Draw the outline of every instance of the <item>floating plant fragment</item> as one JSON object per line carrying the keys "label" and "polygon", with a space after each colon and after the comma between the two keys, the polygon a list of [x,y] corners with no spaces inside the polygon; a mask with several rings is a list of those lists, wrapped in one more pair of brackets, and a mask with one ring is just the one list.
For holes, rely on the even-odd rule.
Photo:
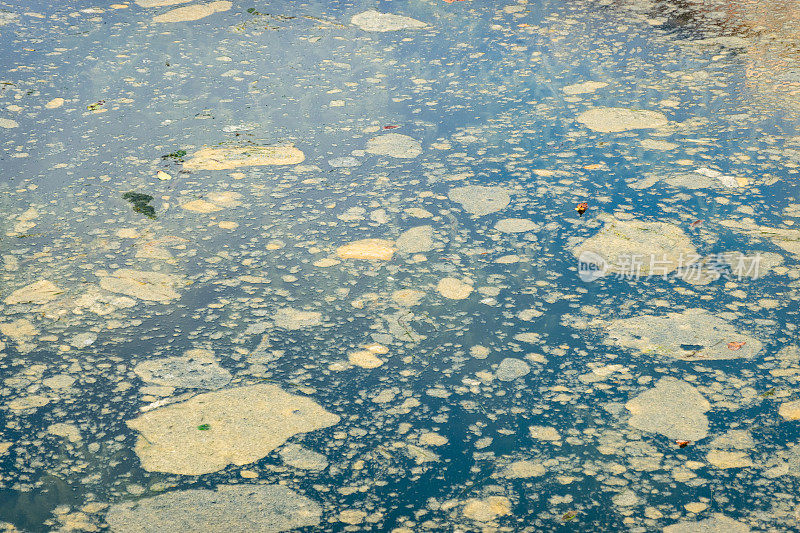
{"label": "floating plant fragment", "polygon": [[184,150],[178,150],[164,155],[163,154],[162,159],[169,159],[174,161],[183,163],[185,155],[188,153]]}
{"label": "floating plant fragment", "polygon": [[123,194],[123,198],[132,204],[133,208],[133,211],[144,215],[152,219],[156,219],[155,208],[148,204],[153,200],[153,196],[146,194],[131,191]]}

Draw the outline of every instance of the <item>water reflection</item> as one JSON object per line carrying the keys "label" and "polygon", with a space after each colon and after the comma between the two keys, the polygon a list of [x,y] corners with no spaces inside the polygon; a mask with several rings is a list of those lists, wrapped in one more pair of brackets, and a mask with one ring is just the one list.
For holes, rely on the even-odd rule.
{"label": "water reflection", "polygon": [[246,5],[219,2],[199,13],[195,3],[143,1],[110,5],[9,5],[0,18],[3,50],[0,275],[0,462],[1,518],[21,530],[140,531],[158,523],[191,530],[242,530],[509,531],[790,530],[796,527],[800,356],[796,336],[800,246],[795,117],[790,113],[794,32],[789,10],[758,11],[767,4],[694,2],[393,2],[345,4],[323,2]]}

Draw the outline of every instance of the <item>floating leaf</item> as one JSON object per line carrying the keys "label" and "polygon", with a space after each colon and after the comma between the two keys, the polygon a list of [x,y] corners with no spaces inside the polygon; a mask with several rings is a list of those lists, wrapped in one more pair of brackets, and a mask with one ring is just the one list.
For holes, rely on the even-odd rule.
{"label": "floating leaf", "polygon": [[680,448],[684,448],[690,444],[691,442],[692,441],[684,440],[676,440],[675,443]]}
{"label": "floating leaf", "polygon": [[764,392],[759,395],[760,397],[765,398],[769,397],[774,396],[776,392],[776,388],[772,388]]}
{"label": "floating leaf", "polygon": [[101,100],[99,101],[94,103],[87,106],[87,110],[93,111],[105,104],[105,100]]}
{"label": "floating leaf", "polygon": [[582,202],[576,206],[576,210],[578,213],[580,217],[588,210],[588,203],[586,202]]}
{"label": "floating leaf", "polygon": [[171,159],[179,162],[183,162],[183,157],[188,153],[184,150],[177,150],[177,151],[161,156],[163,160],[164,159]]}
{"label": "floating leaf", "polygon": [[562,521],[564,522],[568,522],[576,518],[578,513],[577,511],[572,510],[567,512],[562,516]]}
{"label": "floating leaf", "polygon": [[742,348],[746,343],[745,341],[732,341],[734,342],[729,342],[727,345],[728,349],[733,350],[738,350]]}
{"label": "floating leaf", "polygon": [[153,200],[152,196],[145,194],[131,191],[123,194],[123,198],[132,204],[134,212],[140,213],[152,219],[156,218],[155,210],[153,206],[149,205],[149,202]]}
{"label": "floating leaf", "polygon": [[203,431],[208,430],[210,429],[210,425],[206,423],[207,424],[203,424],[199,425],[197,429]]}
{"label": "floating leaf", "polygon": [[698,220],[700,219],[696,220],[689,225],[690,228],[694,228],[702,224],[702,220]]}

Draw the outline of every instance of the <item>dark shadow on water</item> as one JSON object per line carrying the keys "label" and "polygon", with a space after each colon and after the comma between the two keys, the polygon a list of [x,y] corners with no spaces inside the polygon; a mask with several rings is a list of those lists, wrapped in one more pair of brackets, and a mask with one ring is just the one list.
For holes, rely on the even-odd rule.
{"label": "dark shadow on water", "polygon": [[55,508],[61,505],[75,506],[81,504],[74,489],[58,477],[47,475],[41,479],[42,486],[29,492],[22,492],[14,490],[0,490],[0,521],[7,521],[23,531],[30,532],[44,532],[53,530],[45,523],[52,517],[52,513]]}

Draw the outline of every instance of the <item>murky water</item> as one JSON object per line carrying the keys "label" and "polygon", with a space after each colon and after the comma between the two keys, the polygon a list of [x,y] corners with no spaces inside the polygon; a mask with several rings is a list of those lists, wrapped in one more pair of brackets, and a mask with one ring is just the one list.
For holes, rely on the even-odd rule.
{"label": "murky water", "polygon": [[799,13],[793,2],[614,0],[272,2],[140,0],[115,3],[0,2],[0,221],[0,524],[7,531],[663,531],[796,531],[800,526],[800,343],[797,330],[800,275]]}

